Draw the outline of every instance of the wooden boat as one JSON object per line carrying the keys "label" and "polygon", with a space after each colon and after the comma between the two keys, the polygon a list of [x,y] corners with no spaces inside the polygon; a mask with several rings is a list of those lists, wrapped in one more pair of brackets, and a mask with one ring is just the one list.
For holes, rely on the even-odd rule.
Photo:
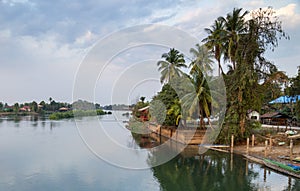
{"label": "wooden boat", "polygon": [[283,163],[276,161],[267,159],[263,159],[263,161],[265,165],[266,166],[274,170],[285,174],[288,175],[295,177],[300,179],[300,170],[295,170],[293,167]]}
{"label": "wooden boat", "polygon": [[[278,156],[279,159],[290,160],[290,157],[286,156]],[[300,157],[295,157],[297,158],[293,158],[292,161],[299,163],[300,163]]]}

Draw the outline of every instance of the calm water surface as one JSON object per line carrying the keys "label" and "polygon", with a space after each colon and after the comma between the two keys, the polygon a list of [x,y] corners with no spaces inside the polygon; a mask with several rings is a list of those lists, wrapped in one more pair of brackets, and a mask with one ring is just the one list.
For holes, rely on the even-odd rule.
{"label": "calm water surface", "polygon": [[[0,119],[0,190],[52,190],[127,190],[165,190],[169,191],[184,190],[287,190],[300,190],[300,181],[271,171],[259,165],[248,162],[239,156],[215,152],[208,152],[203,155],[198,155],[194,148],[186,150],[165,164],[140,170],[131,170],[113,165],[101,159],[91,152],[81,138],[73,120],[51,121],[44,119],[37,120],[31,117],[24,117],[20,119]],[[123,125],[111,115],[100,118],[104,128],[123,145],[130,148],[139,148],[148,151],[142,147],[147,147],[147,140],[141,140],[140,136],[132,136],[131,132],[125,129]],[[87,128],[92,128],[93,124],[98,122],[98,118],[87,117],[82,119],[82,123],[86,124]],[[147,164],[152,155],[135,155],[132,159],[132,164],[139,157],[141,163]],[[120,157],[130,163],[131,156],[121,156],[112,152],[114,157]],[[101,144],[101,140],[99,147],[106,148],[109,154],[110,145]]]}

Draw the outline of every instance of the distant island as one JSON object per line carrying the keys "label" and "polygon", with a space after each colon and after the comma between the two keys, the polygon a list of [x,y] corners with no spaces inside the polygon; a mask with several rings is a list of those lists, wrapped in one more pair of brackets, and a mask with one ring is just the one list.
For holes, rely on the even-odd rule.
{"label": "distant island", "polygon": [[6,103],[0,102],[0,116],[4,116],[13,115],[17,116],[28,115],[35,115],[48,116],[52,120],[56,120],[60,119],[69,118],[89,116],[112,114],[111,110],[128,110],[129,106],[123,104],[119,105],[112,105],[102,106],[98,103],[93,103],[83,100],[79,100],[72,103],[72,104],[64,102],[58,102],[50,97],[48,103],[42,100],[39,104],[35,101],[24,103],[17,103],[10,105]]}

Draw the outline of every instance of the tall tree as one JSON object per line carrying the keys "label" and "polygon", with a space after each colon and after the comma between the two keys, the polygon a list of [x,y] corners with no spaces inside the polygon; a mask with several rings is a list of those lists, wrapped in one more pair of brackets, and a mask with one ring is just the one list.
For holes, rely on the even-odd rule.
{"label": "tall tree", "polygon": [[161,77],[160,79],[161,83],[166,82],[170,82],[171,78],[176,77],[183,75],[183,72],[179,69],[184,68],[188,67],[185,65],[184,55],[182,54],[177,50],[173,48],[167,53],[164,53],[162,56],[163,59],[166,59],[158,62],[157,64],[159,67],[158,69],[161,73]]}
{"label": "tall tree", "polygon": [[242,12],[242,8],[236,9],[238,8],[234,8],[232,12],[233,13],[228,13],[226,17],[219,17],[218,19],[219,21],[224,23],[225,27],[225,36],[226,34],[225,43],[225,51],[226,49],[224,56],[225,59],[229,59],[231,61],[233,70],[236,69],[236,62],[237,52],[239,48],[239,46],[241,35],[246,33],[247,29],[245,24],[245,20],[244,18],[247,13],[248,15],[248,11],[243,12],[245,13],[240,13]]}
{"label": "tall tree", "polygon": [[190,72],[192,85],[195,87],[191,88],[196,91],[189,92],[182,98],[184,107],[190,111],[190,117],[193,113],[197,113],[197,115],[200,119],[200,128],[205,126],[204,122],[204,118],[210,116],[211,106],[212,98],[211,100],[210,90],[208,86],[207,81],[208,76],[207,74],[212,72],[213,54],[213,52],[203,45],[196,44],[196,48],[191,48],[190,51],[193,54],[194,58],[189,67],[191,68]]}
{"label": "tall tree", "polygon": [[213,56],[213,52],[209,50],[208,49],[205,45],[202,45],[196,44],[196,48],[191,48],[190,51],[192,54],[194,58],[189,67],[190,67],[192,72],[197,70],[195,69],[198,68],[202,71],[205,72],[212,72],[212,67],[213,59],[212,61]]}
{"label": "tall tree", "polygon": [[19,112],[19,107],[20,109],[19,104],[20,103],[15,103],[13,108],[14,112],[17,112],[15,113]]}
{"label": "tall tree", "polygon": [[224,40],[226,35],[224,23],[224,21],[220,19],[219,20],[215,20],[213,26],[212,24],[211,28],[205,28],[204,30],[208,33],[208,37],[207,37],[202,40],[208,48],[212,50],[214,54],[214,56],[218,63],[219,71],[218,69],[219,75],[224,73],[223,69],[221,65],[221,61],[222,49],[224,44]]}
{"label": "tall tree", "polygon": [[260,108],[261,104],[261,100],[263,92],[262,87],[259,82],[265,82],[271,74],[271,70],[274,65],[265,58],[265,53],[268,48],[272,50],[278,46],[278,40],[282,37],[288,38],[281,26],[281,23],[275,15],[274,17],[274,10],[270,8],[266,9],[259,9],[250,13],[250,19],[246,21],[244,16],[249,12],[245,11],[243,14],[241,9],[234,9],[232,13],[228,13],[226,17],[219,17],[218,20],[222,20],[225,24],[226,37],[224,47],[224,58],[229,60],[232,63],[231,68],[224,77],[226,85],[228,102],[227,115],[227,124],[231,124],[234,129],[234,124],[238,124],[239,128],[238,131],[232,130],[243,136],[245,135],[246,127],[246,113],[248,109],[253,109]]}
{"label": "tall tree", "polygon": [[298,74],[297,76],[290,79],[290,83],[289,87],[286,88],[285,91],[287,95],[291,96],[300,95],[300,66],[298,66]]}
{"label": "tall tree", "polygon": [[205,125],[204,122],[204,118],[206,117],[210,117],[212,99],[210,90],[205,76],[200,68],[201,67],[194,67],[194,69],[190,71],[191,77],[191,82],[193,83],[189,84],[195,86],[192,88],[196,91],[191,91],[187,92],[185,96],[182,97],[182,105],[188,112],[189,110],[189,116],[193,116],[195,112],[198,118],[199,116],[200,120],[200,126],[202,129]]}

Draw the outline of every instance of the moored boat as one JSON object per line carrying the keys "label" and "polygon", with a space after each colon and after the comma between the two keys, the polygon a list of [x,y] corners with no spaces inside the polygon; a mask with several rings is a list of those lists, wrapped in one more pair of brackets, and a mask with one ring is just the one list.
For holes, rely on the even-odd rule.
{"label": "moored boat", "polygon": [[300,179],[300,169],[296,168],[295,166],[290,164],[286,164],[276,161],[268,159],[264,159],[263,161],[265,165],[266,166],[272,169],[285,174],[288,175],[295,177]]}

